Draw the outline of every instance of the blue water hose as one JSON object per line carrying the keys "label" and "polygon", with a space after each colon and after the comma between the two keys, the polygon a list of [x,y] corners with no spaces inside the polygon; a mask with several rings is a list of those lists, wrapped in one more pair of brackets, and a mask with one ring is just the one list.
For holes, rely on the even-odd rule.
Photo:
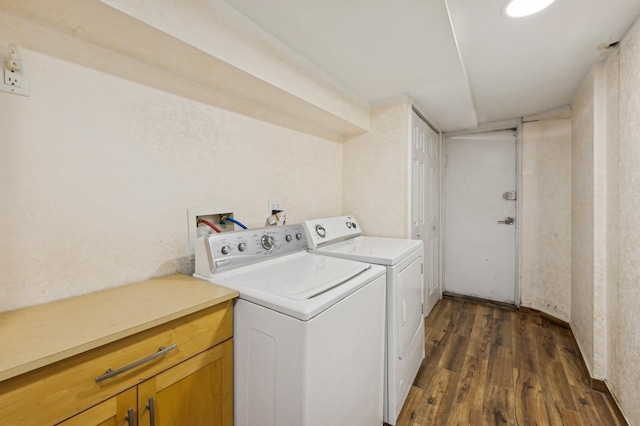
{"label": "blue water hose", "polygon": [[244,224],[237,220],[229,217],[223,217],[221,221],[221,222],[228,221],[233,223],[239,226],[244,229],[249,229]]}

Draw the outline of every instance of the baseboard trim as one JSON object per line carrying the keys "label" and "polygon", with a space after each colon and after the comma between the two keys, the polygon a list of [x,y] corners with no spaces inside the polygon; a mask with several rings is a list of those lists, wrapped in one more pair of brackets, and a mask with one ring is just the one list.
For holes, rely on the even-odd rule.
{"label": "baseboard trim", "polygon": [[532,308],[521,306],[518,308],[521,312],[539,316],[565,329],[570,329],[570,324],[567,322],[545,312]]}
{"label": "baseboard trim", "polygon": [[586,363],[585,359],[577,342],[574,334],[569,323],[559,319],[547,313],[532,308],[520,306],[518,309],[522,312],[525,313],[539,316],[563,328],[568,329],[571,333],[571,337],[578,351],[579,357],[583,371],[590,381],[590,385],[592,390],[606,394],[613,402],[611,407],[615,412],[616,417],[620,423],[628,425],[629,424],[621,409],[617,400],[612,393],[605,380],[596,379],[592,377]]}
{"label": "baseboard trim", "polygon": [[616,417],[619,422],[623,424],[630,425],[623,413],[617,400],[607,385],[606,381],[592,378],[591,377],[592,389],[607,395],[613,403],[611,407],[615,412]]}
{"label": "baseboard trim", "polygon": [[494,301],[486,299],[470,296],[447,292],[443,292],[443,298],[447,298],[457,300],[464,301],[481,304],[486,306],[490,306],[497,307],[514,311],[518,309],[515,305],[507,303]]}
{"label": "baseboard trim", "polygon": [[608,394],[610,395],[611,393],[605,381],[599,379],[591,378],[591,387],[592,389],[602,393]]}

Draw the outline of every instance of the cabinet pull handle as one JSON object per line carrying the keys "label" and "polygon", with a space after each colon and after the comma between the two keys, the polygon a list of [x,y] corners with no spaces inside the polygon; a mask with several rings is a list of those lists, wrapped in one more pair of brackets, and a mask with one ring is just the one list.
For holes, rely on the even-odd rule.
{"label": "cabinet pull handle", "polygon": [[128,426],[134,426],[134,412],[133,408],[129,408],[127,412],[127,416],[126,418],[128,421]]}
{"label": "cabinet pull handle", "polygon": [[154,399],[155,398],[151,397],[148,400],[148,405],[145,407],[149,410],[150,414],[150,426],[155,426],[155,410]]}
{"label": "cabinet pull handle", "polygon": [[160,347],[157,352],[123,367],[113,370],[110,368],[106,370],[105,374],[96,378],[94,382],[98,383],[113,377],[130,370],[164,355],[170,351],[177,348],[177,344],[173,344],[167,347]]}

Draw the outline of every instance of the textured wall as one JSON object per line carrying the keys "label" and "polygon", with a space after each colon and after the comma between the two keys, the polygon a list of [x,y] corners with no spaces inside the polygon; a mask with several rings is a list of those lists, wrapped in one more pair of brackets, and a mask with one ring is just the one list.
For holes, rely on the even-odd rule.
{"label": "textured wall", "polygon": [[593,110],[594,116],[593,125],[593,231],[593,361],[591,374],[594,378],[603,379],[606,375],[606,330],[607,322],[606,299],[606,206],[606,177],[607,107],[605,68],[602,63],[593,67],[593,85],[594,89]]}
{"label": "textured wall", "polygon": [[343,209],[345,214],[353,214],[360,222],[366,234],[400,238],[408,238],[408,206],[410,146],[409,142],[411,105],[410,100],[406,99],[372,108],[370,132],[350,140],[343,145]]}
{"label": "textured wall", "polygon": [[572,146],[571,150],[572,162],[572,170],[571,185],[572,189],[571,206],[571,324],[577,341],[590,371],[593,371],[593,325],[594,321],[593,302],[594,252],[594,210],[593,201],[594,179],[593,161],[594,151],[594,89],[593,74],[590,74],[581,87],[572,104]]}
{"label": "textured wall", "polygon": [[[0,312],[176,272],[192,272],[192,265],[188,259],[186,211],[188,207],[234,205],[236,217],[253,227],[265,225],[267,197],[281,196],[291,223],[313,217],[341,214],[342,174],[342,145],[239,115],[22,48],[23,57],[30,64],[30,97],[23,97],[0,93],[0,129],[0,196],[3,209],[0,218]],[[90,45],[69,41],[79,56],[97,54]],[[0,46],[21,42],[0,28]],[[121,66],[118,55],[112,55],[113,67]]]}
{"label": "textured wall", "polygon": [[640,406],[637,401],[640,390],[640,368],[638,368],[638,356],[640,350],[640,273],[640,195],[640,22],[638,20],[621,43],[619,65],[619,117],[618,206],[617,218],[619,229],[617,235],[618,244],[617,263],[617,288],[614,294],[616,298],[613,334],[610,338],[612,357],[610,364],[610,383],[624,410],[631,424],[640,424]]}
{"label": "textured wall", "polygon": [[606,121],[607,125],[606,146],[606,204],[606,284],[607,334],[606,350],[607,361],[605,377],[610,386],[614,383],[619,383],[620,368],[618,364],[619,360],[614,356],[620,343],[616,324],[624,313],[619,311],[618,307],[619,291],[618,273],[619,247],[619,202],[618,165],[619,157],[618,153],[619,105],[619,50],[611,56],[606,66]]}
{"label": "textured wall", "polygon": [[617,323],[628,314],[619,310],[619,275],[618,271],[620,230],[619,223],[619,176],[618,172],[619,156],[619,140],[618,136],[619,120],[619,87],[620,55],[619,50],[610,57],[606,67],[607,107],[607,141],[606,166],[607,170],[606,203],[607,210],[606,221],[607,245],[607,358],[608,361],[606,377],[610,387],[615,394],[619,395],[621,374],[625,374],[625,369],[620,367],[619,351],[624,342],[624,337],[619,334]]}
{"label": "textured wall", "polygon": [[637,403],[637,396],[640,391],[640,370],[636,367],[640,344],[640,285],[640,219],[637,214],[640,209],[640,146],[638,139],[640,130],[640,22],[636,23],[622,41],[619,52],[614,52],[606,63],[595,66],[585,81],[573,104],[572,137],[572,290],[571,325],[593,377],[605,379],[631,424],[640,424],[640,408]]}
{"label": "textured wall", "polygon": [[125,0],[103,0],[103,2],[196,47],[265,81],[366,129],[369,123],[369,105],[362,99],[358,99],[353,91],[338,89],[339,83],[308,61],[280,42],[221,0],[192,0],[188,2],[177,2],[173,0],[144,0],[132,2]]}
{"label": "textured wall", "polygon": [[521,301],[522,305],[540,310],[568,322],[570,318],[571,298],[571,119],[550,119],[524,123],[523,130],[522,207],[522,261],[521,270],[522,278]]}

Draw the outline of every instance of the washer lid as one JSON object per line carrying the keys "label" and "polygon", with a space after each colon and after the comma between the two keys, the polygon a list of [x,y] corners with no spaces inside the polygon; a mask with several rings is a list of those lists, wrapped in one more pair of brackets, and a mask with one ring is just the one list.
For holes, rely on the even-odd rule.
{"label": "washer lid", "polygon": [[215,275],[211,280],[221,285],[233,288],[240,292],[240,298],[262,305],[302,320],[307,320],[311,318],[368,283],[373,279],[384,274],[384,269],[378,266],[347,260],[302,252],[255,264]]}
{"label": "washer lid", "polygon": [[385,265],[393,265],[397,263],[410,253],[422,249],[424,245],[421,240],[398,239],[390,238],[364,236],[348,240],[321,248],[314,251],[314,252],[332,256],[355,260],[363,262]]}

